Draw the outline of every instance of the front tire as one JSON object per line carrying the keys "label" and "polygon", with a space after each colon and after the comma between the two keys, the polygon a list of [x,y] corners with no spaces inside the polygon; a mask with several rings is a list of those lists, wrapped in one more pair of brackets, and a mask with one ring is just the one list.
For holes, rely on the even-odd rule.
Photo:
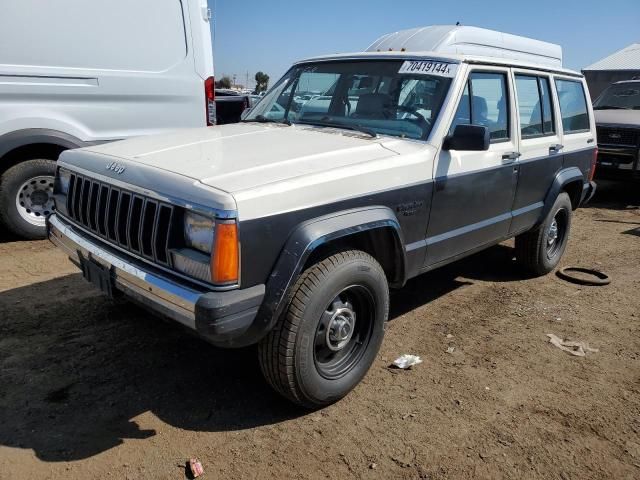
{"label": "front tire", "polygon": [[335,402],[351,391],[363,378],[374,361],[382,342],[389,305],[389,289],[384,271],[375,259],[362,251],[351,250],[335,254],[308,268],[294,285],[288,307],[268,336],[258,346],[261,369],[267,382],[279,393],[296,404],[309,408],[319,408]]}
{"label": "front tire", "polygon": [[560,192],[553,206],[542,224],[536,228],[518,236],[515,239],[516,258],[528,271],[537,276],[542,276],[554,270],[557,266],[566,248],[571,227],[572,213],[572,206],[569,195],[565,192]]}
{"label": "front tire", "polygon": [[55,210],[53,199],[53,190],[56,162],[51,160],[43,159],[35,159],[18,163],[4,172],[0,178],[0,224],[16,235],[26,239],[42,239],[46,237],[46,217]]}

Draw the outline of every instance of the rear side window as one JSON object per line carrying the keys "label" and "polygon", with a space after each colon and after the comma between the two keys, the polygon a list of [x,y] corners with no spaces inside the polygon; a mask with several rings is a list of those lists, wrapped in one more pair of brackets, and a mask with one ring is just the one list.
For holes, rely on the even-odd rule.
{"label": "rear side window", "polygon": [[1,0],[0,30],[3,39],[0,43],[0,64],[24,66],[136,71],[164,71],[186,58],[187,48],[181,0],[110,0],[106,3],[84,0]]}
{"label": "rear side window", "polygon": [[555,128],[553,118],[549,84],[548,78],[526,75],[515,75],[519,112],[521,133],[523,138],[529,138],[539,136],[555,134]]}
{"label": "rear side window", "polygon": [[556,87],[558,94],[562,119],[563,129],[565,133],[575,133],[589,130],[590,127],[585,93],[582,83],[578,81],[555,79]]}
{"label": "rear side window", "polygon": [[452,124],[450,134],[458,124],[469,124],[486,126],[489,128],[491,141],[494,142],[509,139],[509,133],[508,96],[506,75],[501,73],[475,72],[470,75]]}

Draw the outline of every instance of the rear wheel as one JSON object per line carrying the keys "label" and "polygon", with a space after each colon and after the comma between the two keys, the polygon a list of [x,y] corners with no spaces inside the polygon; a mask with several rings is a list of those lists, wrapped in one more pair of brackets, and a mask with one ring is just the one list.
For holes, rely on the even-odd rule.
{"label": "rear wheel", "polygon": [[346,251],[331,256],[307,269],[295,285],[289,306],[272,331],[259,345],[260,362],[262,371],[269,384],[279,393],[295,403],[310,408],[318,408],[332,403],[343,397],[357,385],[367,372],[373,362],[380,347],[388,314],[389,296],[387,281],[383,270],[373,257],[361,251]]}
{"label": "rear wheel", "polygon": [[56,161],[44,159],[35,159],[19,163],[5,171],[0,178],[0,223],[13,233],[27,239],[41,239],[46,237],[46,217],[54,212],[53,191]]}
{"label": "rear wheel", "polygon": [[515,238],[516,259],[532,273],[539,276],[547,274],[556,268],[566,248],[571,226],[572,212],[572,206],[569,195],[563,191],[557,198],[553,206],[542,224],[535,229],[520,235]]}

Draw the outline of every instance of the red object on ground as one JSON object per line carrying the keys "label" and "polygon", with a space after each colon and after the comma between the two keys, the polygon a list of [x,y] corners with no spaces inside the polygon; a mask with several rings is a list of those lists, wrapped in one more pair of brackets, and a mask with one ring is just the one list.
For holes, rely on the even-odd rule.
{"label": "red object on ground", "polygon": [[190,469],[194,478],[196,478],[203,474],[204,472],[202,465],[198,459],[196,458],[190,458],[189,463]]}

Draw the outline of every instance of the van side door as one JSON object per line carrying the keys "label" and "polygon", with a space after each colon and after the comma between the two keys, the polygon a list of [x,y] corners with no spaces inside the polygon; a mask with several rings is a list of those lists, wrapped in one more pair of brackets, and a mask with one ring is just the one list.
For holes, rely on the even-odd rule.
{"label": "van side door", "polygon": [[511,220],[511,212],[517,179],[517,138],[513,113],[513,88],[509,69],[500,67],[476,66],[470,68],[466,81],[459,95],[456,112],[450,122],[449,135],[460,124],[482,125],[489,128],[491,141],[488,151],[461,151],[440,149],[435,166],[435,186],[431,214],[427,231],[426,267],[432,267],[497,241],[507,236]]}
{"label": "van side door", "polygon": [[513,208],[513,218],[510,230],[510,234],[516,234],[533,226],[540,217],[545,197],[557,172],[563,167],[563,148],[560,134],[558,108],[554,99],[552,81],[551,77],[547,74],[518,69],[513,71],[520,143],[519,150],[520,154],[518,183]]}

